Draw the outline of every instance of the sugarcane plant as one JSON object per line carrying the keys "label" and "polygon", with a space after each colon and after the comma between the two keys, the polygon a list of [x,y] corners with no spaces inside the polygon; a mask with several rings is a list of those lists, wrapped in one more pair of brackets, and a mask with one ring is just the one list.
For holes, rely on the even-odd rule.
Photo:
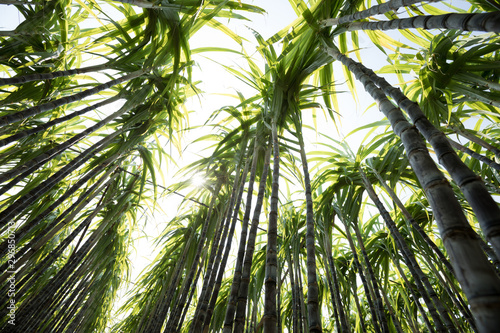
{"label": "sugarcane plant", "polygon": [[[244,1],[160,1],[126,0],[88,2],[65,0],[43,1],[3,0],[0,6],[14,5],[25,20],[12,30],[0,32],[0,324],[1,332],[324,332],[496,332],[500,326],[500,236],[500,142],[499,138],[500,74],[499,6],[490,0],[482,0],[461,6],[435,1],[392,0],[372,6],[369,1],[288,0],[297,18],[267,39],[252,25],[252,42],[230,30],[229,25],[247,13],[264,13],[262,9]],[[243,62],[236,67],[210,54],[216,64],[250,87],[250,92],[236,91],[234,101],[195,117],[204,117],[204,126],[191,128],[186,102],[198,93],[195,63],[204,50],[234,54]],[[135,280],[130,282],[132,249],[160,212],[168,215],[151,235],[157,255]],[[378,120],[358,127],[343,139],[335,135],[352,111],[345,103],[348,96],[372,99],[366,113]],[[189,45],[193,34],[214,27],[239,44],[235,50],[214,45],[195,50]],[[360,41],[367,42],[388,61],[373,69]],[[196,148],[199,157],[179,167],[173,147],[180,153]],[[168,185],[159,183],[167,163],[175,177]],[[348,140],[366,133],[358,147]],[[119,293],[129,290],[118,311]],[[183,134],[194,134],[193,142],[186,145]],[[201,174],[203,185],[190,181]]]}

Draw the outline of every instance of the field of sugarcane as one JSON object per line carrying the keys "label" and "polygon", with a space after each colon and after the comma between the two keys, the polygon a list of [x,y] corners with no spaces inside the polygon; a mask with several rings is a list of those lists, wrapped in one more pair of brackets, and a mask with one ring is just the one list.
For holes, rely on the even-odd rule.
{"label": "field of sugarcane", "polygon": [[[372,332],[376,333],[459,332],[499,333],[500,327],[500,5],[496,0],[446,1],[295,0],[270,2],[245,0],[0,0],[0,9],[15,8],[19,20],[12,29],[0,31],[0,332],[26,332],[263,333]],[[208,70],[213,69],[246,87],[217,90],[219,104],[201,109],[192,102],[204,98],[204,82],[218,81]],[[267,13],[273,6],[293,14],[288,23],[270,34],[251,19]],[[231,48],[214,37],[202,37],[207,46],[195,47],[195,39],[209,30],[232,41]],[[361,119],[346,133],[348,119]],[[224,59],[227,54],[239,60],[238,66]],[[235,31],[236,21],[251,37]],[[279,13],[269,11],[268,20],[280,19]],[[8,14],[0,12],[0,21],[6,22]]]}

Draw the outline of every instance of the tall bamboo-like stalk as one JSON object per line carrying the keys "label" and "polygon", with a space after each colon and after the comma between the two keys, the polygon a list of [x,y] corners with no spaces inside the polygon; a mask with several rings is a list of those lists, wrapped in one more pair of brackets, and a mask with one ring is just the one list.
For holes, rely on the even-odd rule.
{"label": "tall bamboo-like stalk", "polygon": [[[177,326],[178,321],[181,315],[183,306],[184,306],[189,290],[189,286],[192,281],[197,270],[198,263],[200,259],[209,225],[215,203],[223,184],[223,180],[219,174],[216,182],[207,216],[201,230],[199,241],[194,260],[189,272],[186,276],[185,281],[189,281],[182,290],[179,297],[176,302],[169,319],[167,323],[167,329],[172,329]],[[165,318],[156,318],[154,326],[161,328]]]}
{"label": "tall bamboo-like stalk", "polygon": [[365,265],[369,281],[368,285],[372,287],[374,297],[379,321],[381,328],[382,332],[389,332],[389,329],[387,319],[385,315],[382,297],[377,280],[364,245],[364,242],[357,224],[355,222],[351,224],[355,233],[358,243],[358,245],[361,251]]}
{"label": "tall bamboo-like stalk", "polygon": [[[329,277],[328,272],[332,277],[331,270],[329,270],[330,261],[331,253],[331,245],[325,232],[323,232],[323,243],[325,250],[323,261],[324,261],[326,268],[327,275],[326,278],[328,284],[332,306],[334,314],[335,323],[338,331],[341,332],[341,322],[339,316],[339,307],[337,303],[337,299],[332,281]],[[292,291],[294,290],[292,286]]]}
{"label": "tall bamboo-like stalk", "polygon": [[[34,237],[16,253],[16,266],[20,267],[31,258],[31,256],[50,240],[59,231],[67,225],[81,209],[87,205],[93,198],[106,189],[109,185],[119,174],[109,175],[117,169],[115,168],[111,168],[92,186],[69,208],[54,221],[52,226],[48,226]],[[0,284],[2,284],[7,277],[8,273],[7,272],[0,276]],[[22,271],[18,272],[17,279],[20,279],[24,274],[24,269],[28,269],[27,265]],[[15,239],[20,239],[28,231],[24,231],[22,235],[20,235]],[[2,265],[0,272],[8,269]]]}
{"label": "tall bamboo-like stalk", "polygon": [[[220,244],[213,248],[205,274],[208,276],[206,290],[205,287],[205,280],[203,285],[197,309],[198,316],[196,313],[189,331],[193,332],[202,332],[207,311],[212,293],[217,277],[218,270],[223,270],[221,259],[224,248],[224,244],[227,240],[228,233],[231,225],[235,225],[236,218],[232,219],[234,206],[237,201],[237,197],[239,198],[240,191],[238,191],[240,187],[240,173],[243,160],[246,150],[246,143],[245,141],[240,150],[241,157],[237,164],[232,192],[227,212],[226,222],[224,224],[224,229],[222,235],[217,234],[213,244],[217,244],[220,237]],[[241,175],[241,181],[243,186],[246,178],[246,174]],[[238,200],[238,208],[240,202]],[[230,229],[234,232],[234,228]]]}
{"label": "tall bamboo-like stalk", "polygon": [[422,228],[415,220],[405,206],[398,197],[392,188],[388,186],[380,174],[376,170],[372,168],[372,171],[391,198],[398,207],[405,218],[413,227],[429,246],[436,254],[439,259],[452,274],[454,270],[446,257],[433,241],[431,240],[427,234]]}
{"label": "tall bamboo-like stalk", "polygon": [[150,71],[146,69],[141,69],[136,71],[95,87],[70,96],[63,97],[59,99],[23,110],[18,112],[0,117],[0,127],[6,126],[6,125],[20,121],[27,118],[56,108],[60,106],[75,102],[98,93],[114,86],[141,76]]}
{"label": "tall bamboo-like stalk", "polygon": [[435,267],[434,263],[430,259],[426,257],[426,261],[428,262],[428,266],[434,274],[442,287],[446,292],[452,301],[456,306],[456,307],[469,324],[473,331],[477,332],[477,328],[476,328],[474,319],[468,308],[466,303],[465,303],[460,295],[455,288],[452,292],[451,288],[454,288],[452,282],[447,281],[443,278],[438,270],[439,268]]}
{"label": "tall bamboo-like stalk", "polygon": [[351,22],[346,29],[347,31],[364,30],[383,30],[406,29],[412,28],[435,29],[457,29],[467,31],[475,31],[500,32],[500,12],[493,12],[489,13],[477,13],[471,14],[453,13],[441,15],[416,16],[410,18],[396,19],[388,21],[368,22]]}
{"label": "tall bamboo-like stalk", "polygon": [[0,214],[0,225],[3,226],[11,219],[15,218],[19,214],[28,206],[39,198],[57,183],[63,179],[69,174],[78,168],[83,164],[102,150],[107,147],[107,144],[116,138],[122,131],[116,131],[98,142],[86,150],[41,184],[17,200],[3,211]]}
{"label": "tall bamboo-like stalk", "polygon": [[[84,221],[80,223],[78,227],[73,230],[70,235],[65,238],[57,247],[31,269],[29,276],[24,270],[16,274],[17,280],[17,285],[16,296],[20,298],[30,289],[32,285],[45,271],[56,260],[61,256],[63,252],[77,236],[79,234],[89,225],[94,217],[104,208],[105,204],[101,204],[105,196],[104,193],[99,203],[89,216]],[[6,303],[8,299],[2,299],[0,303]],[[31,284],[26,282],[31,281]]]}
{"label": "tall bamboo-like stalk", "polygon": [[291,307],[292,309],[292,330],[294,333],[298,332],[297,329],[297,313],[298,313],[297,309],[298,303],[295,291],[295,282],[294,271],[292,262],[291,257],[291,250],[287,249],[286,253],[286,257],[289,269],[290,278],[290,285],[292,297]]}
{"label": "tall bamboo-like stalk", "polygon": [[249,160],[247,160],[243,171],[242,176],[240,183],[240,188],[237,199],[237,203],[233,213],[232,221],[229,233],[229,235],[226,240],[225,252],[220,265],[215,284],[215,287],[211,297],[210,303],[207,312],[207,314],[204,325],[204,332],[207,333],[209,329],[210,321],[212,314],[214,310],[215,306],[221,286],[223,276],[227,261],[229,257],[231,246],[240,207],[244,190],[244,187],[249,169]]}
{"label": "tall bamboo-like stalk", "polygon": [[[437,246],[429,237],[418,223],[414,219],[403,204],[395,193],[385,182],[381,176],[376,170],[372,168],[372,170],[379,181],[391,198],[396,204],[406,219],[415,229],[422,238],[437,255],[440,262],[447,268],[450,273],[453,273],[453,269],[451,265],[448,260]],[[474,324],[472,316],[467,308],[462,306],[462,302],[455,299],[454,294],[449,296],[455,301],[456,301],[464,315],[467,319],[472,327],[475,329],[475,324]],[[458,295],[460,299],[462,298]]]}
{"label": "tall bamboo-like stalk", "polygon": [[[181,256],[175,266],[175,269],[173,273],[171,278],[170,283],[167,289],[163,289],[159,296],[160,301],[154,306],[157,308],[152,311],[153,312],[152,316],[158,318],[164,318],[167,314],[176,290],[181,279],[182,272],[185,268],[186,263],[185,263],[187,255],[194,237],[190,237],[185,245]],[[138,326],[146,330],[149,329],[148,325],[142,324]],[[160,325],[159,321],[156,321],[155,324]],[[197,281],[198,276],[196,276],[195,281]],[[201,261],[204,262],[204,257]]]}
{"label": "tall bamboo-like stalk", "polygon": [[[439,230],[458,279],[471,305],[471,310],[476,318],[479,330],[486,332],[494,332],[500,325],[500,318],[494,309],[500,305],[500,280],[484,255],[468,222],[450,186],[430,156],[419,132],[411,125],[407,121],[402,112],[389,101],[381,90],[377,88],[370,78],[350,59],[341,54],[335,47],[328,47],[327,51],[333,58],[342,62],[364,86],[366,91],[375,99],[380,109],[389,120],[394,131],[401,139],[405,148],[408,159],[427,196],[434,213]],[[483,272],[479,276],[477,272]]]}
{"label": "tall bamboo-like stalk", "polygon": [[345,309],[342,302],[340,291],[340,285],[338,281],[337,272],[331,251],[328,256],[328,264],[330,273],[333,281],[333,285],[335,301],[338,310],[340,323],[337,323],[339,328],[339,332],[345,333],[350,331],[347,318]]}
{"label": "tall bamboo-like stalk", "polygon": [[454,126],[450,126],[451,130],[455,133],[475,143],[489,151],[495,154],[496,158],[500,160],[500,149],[493,145],[480,138],[464,129]]}
{"label": "tall bamboo-like stalk", "polygon": [[464,153],[465,153],[473,158],[478,160],[486,164],[493,169],[500,171],[500,164],[497,163],[493,161],[485,156],[475,152],[472,150],[462,145],[455,141],[448,138],[449,141],[451,145],[452,146],[456,149]]}
{"label": "tall bamboo-like stalk", "polygon": [[[347,223],[343,223],[345,228],[346,232],[347,239],[352,253],[354,262],[363,285],[365,293],[372,317],[373,324],[374,326],[375,332],[380,332],[379,323],[377,319],[379,316],[374,305],[371,295],[371,289],[369,286],[364,273],[363,268],[359,260],[358,254],[352,238],[350,229]],[[355,293],[357,291],[352,291]]]}
{"label": "tall bamboo-like stalk", "polygon": [[277,320],[276,300],[277,254],[277,224],[278,214],[279,192],[279,166],[280,162],[279,153],[279,147],[276,120],[273,116],[271,127],[272,125],[273,159],[273,171],[271,199],[271,206],[269,214],[269,220],[267,233],[268,237],[266,259],[265,288],[264,310],[263,321],[264,333],[272,333],[276,332]]}
{"label": "tall bamboo-like stalk", "polygon": [[396,330],[396,332],[400,333],[404,333],[401,327],[401,325],[398,318],[394,312],[393,308],[390,302],[390,301],[385,293],[382,293],[383,298],[387,308],[393,321],[394,326]]}
{"label": "tall bamboo-like stalk", "polygon": [[[413,253],[409,249],[404,239],[398,230],[396,225],[375,192],[372,185],[363,170],[360,167],[360,174],[370,199],[374,202],[385,222],[393,238],[401,251],[410,270],[413,276],[420,293],[426,304],[437,328],[438,332],[442,331],[453,332],[457,332],[457,331],[452,322],[447,311],[431,285],[427,277],[420,268]],[[441,326],[444,322],[445,327]]]}
{"label": "tall bamboo-like stalk", "polygon": [[[19,247],[25,235],[30,232],[33,228],[45,218],[53,211],[92,178],[96,177],[108,164],[102,163],[91,170],[89,170],[85,176],[81,178],[47,208],[36,216],[33,220],[23,224],[15,233],[15,238]],[[85,198],[87,196],[95,190],[100,184],[103,181],[110,175],[110,173],[116,170],[117,166],[108,169],[103,176],[86,191],[86,195],[81,195],[72,207],[73,208],[80,204]],[[8,242],[4,241],[0,246],[0,257],[4,256],[8,250]],[[19,259],[20,254],[18,251],[17,255]],[[43,233],[48,232],[46,228]],[[68,214],[70,211],[66,210]],[[2,280],[0,277],[0,284]],[[2,271],[1,267],[0,271]]]}
{"label": "tall bamboo-like stalk", "polygon": [[[116,112],[76,135],[62,143],[30,160],[22,165],[5,172],[0,175],[0,182],[3,182],[16,176],[16,178],[0,188],[0,195],[5,193],[22,180],[24,179],[44,164],[52,159],[89,135],[107,124],[114,119],[123,115],[131,109],[132,105],[126,104]],[[103,146],[117,136],[122,133],[123,129],[120,129],[111,134],[106,138],[95,144],[84,152],[85,154],[89,154],[94,150],[101,146]],[[81,158],[87,155],[81,155]]]}
{"label": "tall bamboo-like stalk", "polygon": [[110,67],[109,64],[103,64],[80,68],[61,71],[57,71],[49,73],[39,73],[24,75],[17,76],[10,78],[4,78],[0,79],[0,86],[22,84],[33,81],[50,80],[60,77],[62,77],[101,71]]}
{"label": "tall bamboo-like stalk", "polygon": [[108,229],[109,225],[108,223],[101,223],[99,226],[86,241],[85,245],[81,247],[75,255],[71,256],[67,263],[65,265],[54,277],[49,284],[44,287],[37,296],[32,299],[24,310],[20,310],[19,316],[22,321],[21,328],[30,331],[29,327],[36,330],[36,329],[43,318],[42,314],[46,311],[37,312],[32,310],[39,308],[46,309],[42,307],[42,304],[46,303],[48,299],[52,297],[64,282],[69,280],[72,274],[79,264],[82,263],[85,257],[94,246],[101,235]]}
{"label": "tall bamboo-like stalk", "polygon": [[[367,74],[370,79],[383,90],[385,94],[393,98],[401,109],[407,113],[418,130],[434,148],[439,161],[445,168],[455,182],[461,189],[464,195],[474,211],[484,233],[487,239],[493,246],[497,255],[500,255],[500,209],[497,203],[492,198],[482,180],[472,171],[467,167],[454,151],[448,139],[443,133],[433,126],[424,114],[417,103],[411,101],[399,89],[392,86],[384,79],[378,76],[372,71],[361,64],[352,61],[353,65],[358,67],[363,73]],[[497,21],[500,26],[500,19]]]}
{"label": "tall bamboo-like stalk", "polygon": [[[299,323],[298,323],[301,332],[307,332],[307,312],[305,306],[304,296],[303,293],[302,272],[300,264],[300,252],[298,246],[294,250],[294,257],[293,255],[295,272],[297,279],[297,297],[299,305],[299,314],[298,319]],[[296,243],[300,244],[300,238],[298,238]],[[337,284],[337,293],[340,290]],[[341,309],[343,312],[343,308],[341,304]]]}
{"label": "tall bamboo-like stalk", "polygon": [[311,185],[307,160],[302,133],[299,123],[297,127],[297,134],[299,141],[301,158],[304,176],[304,180],[306,203],[306,223],[307,227],[306,236],[307,262],[307,281],[308,285],[307,298],[307,303],[309,323],[309,333],[322,332],[322,326],[319,307],[319,295],[316,270],[315,245],[315,241],[314,237],[315,231],[315,227],[312,196],[311,191]]}
{"label": "tall bamboo-like stalk", "polygon": [[[333,26],[351,22],[354,21],[363,19],[380,14],[383,14],[393,10],[395,12],[399,9],[403,7],[410,6],[414,4],[422,2],[421,0],[391,0],[384,3],[377,5],[375,5],[365,10],[357,12],[353,14],[344,16],[337,18],[333,18],[324,20],[319,23],[321,27]],[[440,1],[438,0],[431,0],[430,2]]]}
{"label": "tall bamboo-like stalk", "polygon": [[[183,310],[182,315],[174,332],[180,332],[189,308],[191,300],[193,299],[194,294],[196,290],[196,284],[192,284],[191,287],[189,295]],[[199,278],[201,274],[203,266],[201,265],[200,265],[193,281],[198,281]],[[201,262],[205,261],[208,254],[208,250],[204,252]],[[168,327],[167,327],[165,331],[168,332],[170,331]],[[189,284],[188,280],[186,283]]]}
{"label": "tall bamboo-like stalk", "polygon": [[[201,332],[209,303],[212,290],[220,263],[220,253],[222,253],[225,241],[224,236],[227,236],[232,213],[232,209],[231,205],[228,205],[213,240],[210,249],[210,255],[206,267],[201,291],[191,326],[190,327],[190,332]],[[234,192],[233,192],[230,200],[234,202]],[[233,185],[233,190],[236,186],[238,185]]]}
{"label": "tall bamboo-like stalk", "polygon": [[366,332],[369,330],[367,330],[362,310],[359,300],[358,294],[357,293],[356,286],[355,284],[351,284],[351,288],[352,292],[359,318],[361,329],[362,332]]}
{"label": "tall bamboo-like stalk", "polygon": [[46,130],[51,127],[55,125],[69,120],[89,112],[98,108],[114,102],[120,99],[120,95],[116,95],[103,101],[90,106],[83,109],[62,117],[57,118],[48,122],[35,127],[31,129],[25,130],[10,136],[4,139],[0,140],[0,148],[8,144],[26,137],[28,137],[36,133]]}
{"label": "tall bamboo-like stalk", "polygon": [[434,328],[429,321],[427,317],[427,315],[422,306],[419,299],[420,298],[416,292],[415,291],[412,285],[408,280],[401,266],[397,257],[397,254],[395,254],[393,260],[394,263],[401,276],[414,299],[417,307],[422,316],[422,318],[429,332],[435,332]]}
{"label": "tall bamboo-like stalk", "polygon": [[263,171],[261,175],[257,199],[253,214],[252,221],[247,243],[242,271],[241,281],[238,296],[238,301],[236,309],[233,333],[243,333],[245,325],[245,313],[247,302],[249,285],[251,277],[251,269],[253,256],[255,249],[255,244],[260,215],[262,208],[265,192],[270,160],[272,146],[270,142],[265,154]]}
{"label": "tall bamboo-like stalk", "polygon": [[257,168],[257,164],[260,147],[258,144],[258,138],[256,135],[253,152],[252,163],[248,185],[245,211],[242,223],[242,227],[239,246],[230,294],[226,310],[223,333],[231,333],[234,320],[234,315],[236,311],[236,305],[241,278],[243,264],[243,260],[245,255],[245,245],[247,241],[248,223],[250,218],[252,198],[253,196],[253,188],[255,180]]}

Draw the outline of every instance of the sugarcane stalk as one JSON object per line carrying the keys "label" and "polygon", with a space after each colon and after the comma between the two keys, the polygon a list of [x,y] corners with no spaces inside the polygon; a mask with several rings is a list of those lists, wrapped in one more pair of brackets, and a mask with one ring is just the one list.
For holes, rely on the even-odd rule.
{"label": "sugarcane stalk", "polygon": [[87,97],[91,96],[114,86],[128,81],[141,76],[148,72],[148,69],[141,69],[118,78],[99,85],[93,88],[68,96],[60,98],[50,102],[39,105],[14,113],[0,117],[0,128],[22,120],[32,116],[37,115],[64,105],[82,100]]}
{"label": "sugarcane stalk", "polygon": [[[337,18],[332,18],[324,20],[320,22],[320,27],[325,27],[338,25],[350,22],[367,18],[373,16],[386,13],[390,11],[396,11],[400,8],[413,5],[414,4],[423,2],[420,0],[392,0],[381,4],[372,6],[368,9],[361,11],[356,12],[353,14],[344,16]],[[441,0],[431,0],[430,2],[436,2]]]}
{"label": "sugarcane stalk", "polygon": [[120,99],[120,95],[119,94],[106,100],[72,113],[66,116],[60,117],[56,119],[50,121],[46,123],[35,127],[31,129],[25,130],[0,140],[0,148],[8,144],[26,137],[28,137],[38,132],[46,130],[51,127],[55,125],[74,118],[96,109],[103,106],[114,102]]}
{"label": "sugarcane stalk", "polygon": [[245,325],[245,313],[248,297],[248,292],[251,275],[251,269],[257,233],[257,228],[259,224],[259,220],[264,198],[269,167],[271,151],[271,144],[269,144],[264,157],[264,167],[261,174],[257,199],[253,215],[246,248],[243,264],[241,281],[238,293],[238,303],[237,301],[233,333],[243,333]]}
{"label": "sugarcane stalk", "polygon": [[[70,76],[79,74],[83,74],[91,72],[97,72],[109,68],[109,64],[100,64],[102,65],[97,65],[81,68],[61,71],[57,71],[49,73],[39,73],[23,75],[10,78],[0,78],[0,87],[6,85],[10,85],[23,84],[28,82],[46,80],[51,80],[55,78],[62,77]],[[25,32],[17,32],[24,34]],[[28,34],[31,32],[26,32]],[[16,33],[16,31],[12,32]]]}
{"label": "sugarcane stalk", "polygon": [[[333,58],[342,62],[363,84],[367,92],[375,99],[380,109],[389,120],[394,131],[401,139],[405,148],[408,159],[428,198],[430,204],[434,212],[439,231],[449,255],[457,277],[471,305],[471,309],[477,320],[478,330],[486,332],[494,332],[500,325],[500,318],[494,309],[500,306],[500,280],[483,253],[458,201],[446,179],[436,166],[429,154],[426,146],[416,128],[409,124],[401,111],[392,104],[381,90],[377,88],[371,79],[350,59],[341,54],[336,48],[326,41],[328,46],[326,50]],[[482,274],[478,275],[479,270]]]}
{"label": "sugarcane stalk", "polygon": [[400,19],[396,19],[388,21],[368,22],[353,22],[348,25],[346,31],[367,30],[381,30],[408,29],[413,28],[434,29],[456,29],[466,31],[475,31],[500,32],[500,12],[491,12],[489,13],[452,13],[441,15],[437,15],[417,16],[409,18]]}
{"label": "sugarcane stalk", "polygon": [[238,292],[240,286],[244,256],[245,254],[245,245],[247,241],[248,225],[250,217],[252,202],[253,190],[256,174],[257,164],[259,152],[258,138],[256,134],[250,176],[248,184],[247,196],[246,200],[245,211],[242,223],[242,227],[239,246],[230,294],[226,311],[223,329],[223,333],[231,333],[233,325],[237,302]]}
{"label": "sugarcane stalk", "polygon": [[[456,153],[444,133],[434,127],[424,114],[417,103],[411,101],[399,89],[392,86],[384,79],[378,76],[370,70],[361,64],[352,61],[351,64],[358,67],[361,71],[360,75],[365,74],[377,85],[382,89],[385,94],[393,98],[401,109],[405,110],[418,130],[432,146],[436,154],[440,164],[444,166],[454,181],[460,188],[473,210],[487,239],[493,246],[497,255],[500,255],[500,208],[491,196],[482,179],[466,166]],[[500,26],[500,18],[498,22]]]}
{"label": "sugarcane stalk", "polygon": [[265,291],[264,308],[263,323],[264,333],[272,333],[276,332],[277,320],[276,297],[277,255],[277,222],[278,214],[279,192],[279,179],[280,175],[279,171],[280,163],[279,147],[277,129],[276,118],[273,117],[271,126],[272,128],[273,154],[273,171],[269,218],[267,234],[268,238],[266,250]]}

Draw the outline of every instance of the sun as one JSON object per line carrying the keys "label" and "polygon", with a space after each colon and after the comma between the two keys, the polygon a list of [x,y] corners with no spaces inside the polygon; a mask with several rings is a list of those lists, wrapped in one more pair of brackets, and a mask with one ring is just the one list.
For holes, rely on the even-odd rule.
{"label": "sun", "polygon": [[205,183],[205,178],[201,175],[197,174],[192,177],[190,181],[193,186],[198,187],[202,187]]}

